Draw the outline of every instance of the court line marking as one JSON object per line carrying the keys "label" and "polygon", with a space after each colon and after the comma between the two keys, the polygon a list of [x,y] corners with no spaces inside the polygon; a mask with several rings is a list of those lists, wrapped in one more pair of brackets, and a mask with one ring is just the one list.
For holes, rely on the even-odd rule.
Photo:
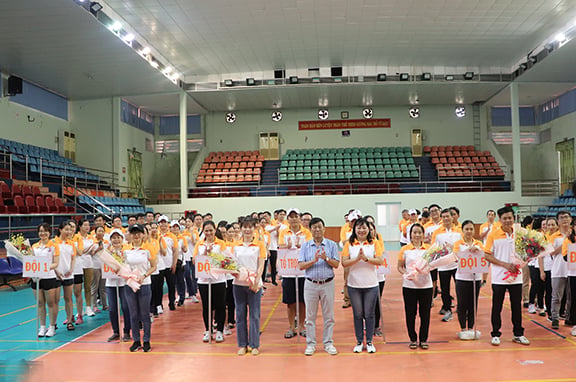
{"label": "court line marking", "polygon": [[33,305],[26,307],[13,311],[8,312],[0,315],[0,318],[16,313],[22,311],[32,308],[35,308],[36,306],[37,305]]}
{"label": "court line marking", "polygon": [[282,296],[282,294],[280,294],[277,299],[271,310],[263,324],[261,325],[260,330],[260,334],[262,334],[264,332],[270,321],[278,306],[281,302]]}

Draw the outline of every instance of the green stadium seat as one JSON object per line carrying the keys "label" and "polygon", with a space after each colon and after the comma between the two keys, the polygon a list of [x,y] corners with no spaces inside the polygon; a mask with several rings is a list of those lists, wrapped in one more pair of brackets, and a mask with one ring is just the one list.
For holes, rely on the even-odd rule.
{"label": "green stadium seat", "polygon": [[412,170],[414,171],[410,171],[410,177],[414,178],[418,178],[419,176],[419,174],[417,170]]}
{"label": "green stadium seat", "polygon": [[290,173],[292,174],[288,174],[287,179],[287,181],[295,181],[296,177],[294,173]]}
{"label": "green stadium seat", "polygon": [[406,164],[406,162],[405,158],[401,157],[403,158],[398,158],[398,163],[401,164]]}
{"label": "green stadium seat", "polygon": [[346,177],[345,172],[337,172],[336,174],[336,178],[339,180],[343,180],[347,178]]}
{"label": "green stadium seat", "polygon": [[398,179],[401,178],[402,178],[402,172],[400,171],[394,171],[394,178]]}
{"label": "green stadium seat", "polygon": [[400,165],[400,170],[402,171],[406,171],[408,170],[408,166],[405,164],[400,164],[399,167]]}
{"label": "green stadium seat", "polygon": [[391,157],[390,162],[392,165],[399,164],[398,161],[398,159],[396,158],[392,158]]}
{"label": "green stadium seat", "polygon": [[394,179],[394,175],[393,171],[387,171],[385,172],[386,178],[392,179],[393,177]]}
{"label": "green stadium seat", "polygon": [[335,172],[331,172],[329,173],[328,174],[328,179],[330,180],[334,180],[338,179],[336,178],[336,174]]}
{"label": "green stadium seat", "polygon": [[408,171],[402,171],[402,177],[405,178],[410,178],[410,172]]}
{"label": "green stadium seat", "polygon": [[378,171],[377,174],[377,178],[383,179],[384,177],[385,179],[385,171]]}
{"label": "green stadium seat", "polygon": [[417,167],[413,164],[409,164],[408,166],[408,170],[411,171],[417,171]]}

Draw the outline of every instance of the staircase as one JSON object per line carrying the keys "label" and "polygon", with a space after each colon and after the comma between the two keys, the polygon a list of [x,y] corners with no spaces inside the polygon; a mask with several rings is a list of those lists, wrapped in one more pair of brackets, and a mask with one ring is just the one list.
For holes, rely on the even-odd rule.
{"label": "staircase", "polygon": [[435,182],[438,180],[437,173],[435,167],[431,162],[431,157],[425,156],[421,157],[414,157],[415,165],[420,168],[421,182]]}
{"label": "staircase", "polygon": [[278,185],[278,171],[281,164],[281,160],[264,160],[263,165],[261,176],[261,185]]}

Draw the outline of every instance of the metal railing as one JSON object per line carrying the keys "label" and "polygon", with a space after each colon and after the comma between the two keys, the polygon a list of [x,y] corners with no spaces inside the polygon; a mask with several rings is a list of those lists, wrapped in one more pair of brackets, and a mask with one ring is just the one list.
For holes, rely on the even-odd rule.
{"label": "metal railing", "polygon": [[559,196],[560,188],[558,180],[551,180],[525,181],[522,182],[522,196]]}
{"label": "metal railing", "polygon": [[[145,200],[146,203],[163,204],[176,204],[181,203],[181,191],[180,187],[163,187],[159,188],[144,188]],[[230,188],[233,183],[229,183]]]}
{"label": "metal railing", "polygon": [[[49,213],[43,213],[41,214],[0,214],[0,221],[7,222],[7,225],[4,224],[0,225],[0,243],[3,247],[3,240],[8,239],[14,234],[19,233],[24,233],[26,237],[27,237],[37,230],[37,225],[29,225],[32,220],[36,218],[41,219],[42,222],[48,222],[54,229],[58,226],[62,220],[70,219],[72,217],[93,218],[93,214],[79,213],[61,213],[57,214]],[[24,222],[24,224],[16,224],[16,220]]]}

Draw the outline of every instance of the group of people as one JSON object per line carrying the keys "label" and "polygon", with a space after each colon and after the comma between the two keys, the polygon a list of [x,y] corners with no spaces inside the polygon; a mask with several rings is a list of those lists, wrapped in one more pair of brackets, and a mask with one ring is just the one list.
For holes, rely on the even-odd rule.
{"label": "group of people", "polygon": [[[354,209],[347,212],[338,243],[325,237],[325,222],[319,218],[292,208],[251,214],[232,222],[222,221],[216,224],[211,214],[195,214],[179,220],[170,220],[165,215],[149,213],[129,217],[127,228],[122,227],[122,218],[114,216],[108,228],[102,215],[96,216],[93,222],[68,220],[61,224],[55,237],[51,240],[52,228],[46,223],[38,227],[39,240],[32,248],[34,256],[47,256],[51,262],[51,276],[31,281],[35,292],[39,282],[40,329],[38,335],[49,337],[55,335],[59,298],[63,288],[66,316],[65,326],[69,330],[82,323],[84,315],[91,316],[99,312],[97,301],[109,312],[112,331],[109,341],[134,340],[129,351],[150,351],[151,321],[164,312],[163,299],[164,283],[168,290],[168,309],[174,310],[188,299],[195,303],[201,302],[204,331],[202,341],[220,343],[235,328],[239,355],[260,353],[260,305],[265,282],[277,285],[277,259],[279,250],[290,250],[297,255],[301,276],[286,274],[282,275],[282,301],[286,305],[287,327],[284,337],[288,339],[300,335],[306,338],[306,356],[316,352],[316,319],[320,305],[323,318],[322,348],[332,356],[338,353],[333,340],[335,292],[335,269],[342,265],[344,269],[344,308],[352,307],[356,343],[352,352],[376,352],[373,337],[382,335],[380,301],[389,264],[382,237],[376,230],[374,218]],[[529,345],[522,326],[522,302],[532,312],[548,313],[553,330],[558,328],[560,318],[565,317],[565,325],[574,325],[576,304],[570,305],[571,298],[576,298],[576,273],[568,270],[566,256],[570,244],[575,242],[575,223],[568,212],[560,211],[555,219],[525,221],[532,229],[542,230],[555,249],[548,257],[542,257],[518,271],[512,259],[515,250],[513,230],[515,212],[509,207],[487,212],[488,221],[481,226],[478,235],[473,221],[458,222],[459,210],[455,207],[444,209],[433,203],[425,211],[405,210],[400,225],[402,236],[397,268],[401,274],[409,273],[431,245],[437,244],[456,254],[465,251],[479,251],[491,265],[492,301],[492,345],[500,345],[501,312],[506,290],[510,296],[514,342]],[[477,339],[480,335],[475,326],[479,290],[486,280],[486,275],[462,271],[455,262],[410,278],[404,276],[402,291],[410,349],[427,349],[431,307],[436,293],[442,296],[441,321],[453,320],[454,299],[451,295],[451,279],[455,280],[457,315],[461,330],[458,335],[461,340]],[[231,257],[236,263],[236,271],[195,273],[195,260],[213,256]],[[129,269],[139,287],[130,286],[123,277],[102,274],[103,250]],[[531,290],[523,301],[523,283],[526,279],[522,272],[539,276],[533,277]],[[124,326],[121,334],[118,312],[121,308],[124,318]],[[109,265],[113,272],[123,273],[115,263]],[[416,331],[416,316],[420,316],[420,329]],[[48,305],[49,326],[45,324]],[[75,296],[77,315],[73,314]]]}

